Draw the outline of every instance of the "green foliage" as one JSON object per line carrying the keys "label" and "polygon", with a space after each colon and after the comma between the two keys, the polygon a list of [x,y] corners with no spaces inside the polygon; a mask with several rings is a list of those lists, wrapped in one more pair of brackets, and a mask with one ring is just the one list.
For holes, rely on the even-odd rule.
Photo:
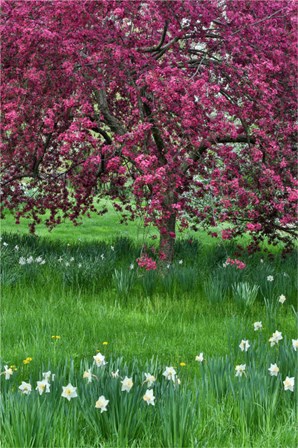
{"label": "green foliage", "polygon": [[[70,243],[66,244],[33,237],[2,235],[2,297],[1,366],[14,364],[18,368],[8,382],[1,374],[2,400],[0,404],[2,447],[60,446],[72,448],[76,446],[132,447],[269,446],[296,446],[294,433],[296,392],[284,391],[282,381],[297,370],[297,354],[291,346],[291,339],[297,338],[296,290],[294,256],[282,262],[279,253],[273,259],[255,255],[244,260],[248,267],[240,271],[234,266],[222,266],[228,254],[232,255],[230,244],[224,249],[179,241],[177,257],[172,265],[160,272],[140,270],[134,262],[142,247],[125,237],[111,242]],[[35,390],[27,397],[17,389],[23,380],[30,382],[34,389],[43,372],[48,370],[56,374],[50,393],[39,396]],[[146,404],[142,398],[148,386],[144,383],[144,372],[151,372],[157,379],[153,387],[156,403],[154,407]],[[135,384],[129,393],[121,392],[120,379],[111,378],[111,372],[119,369],[122,378],[131,375]],[[61,396],[62,389],[69,381],[78,388],[78,398],[69,402]],[[180,386],[165,379],[161,372],[169,365],[174,366],[181,381]],[[109,363],[102,368],[92,367],[93,357],[99,349]],[[109,400],[108,411],[101,414],[94,403],[101,394]],[[277,345],[270,347],[269,339],[276,330],[282,331],[283,338]],[[268,372],[271,363],[277,363],[280,369],[279,377],[271,377]],[[82,373],[89,368],[98,378],[88,384]],[[246,375],[235,377],[235,365],[246,364]],[[241,339],[248,339],[251,346],[246,353],[239,349]],[[253,321],[262,321],[264,328],[256,333],[253,328]],[[198,363],[194,358],[199,352],[204,352],[204,362]],[[278,299],[282,293],[287,297],[283,306]],[[34,260],[20,265],[20,257]],[[34,358],[29,364],[22,363],[27,356]],[[272,282],[267,281],[268,274],[275,278]],[[46,262],[35,261],[39,257]]]}
{"label": "green foliage", "polygon": [[258,294],[259,289],[259,285],[250,285],[249,283],[245,282],[239,282],[241,283],[236,283],[232,284],[232,288],[233,298],[239,305],[242,309],[251,309],[254,304]]}

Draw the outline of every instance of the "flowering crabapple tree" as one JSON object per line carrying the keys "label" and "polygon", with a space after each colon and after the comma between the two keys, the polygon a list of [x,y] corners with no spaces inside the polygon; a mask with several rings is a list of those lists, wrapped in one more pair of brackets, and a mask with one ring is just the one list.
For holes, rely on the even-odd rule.
{"label": "flowering crabapple tree", "polygon": [[31,231],[48,210],[46,223],[50,228],[68,217],[76,224],[81,215],[94,211],[104,214],[101,198],[109,197],[126,220],[142,215],[145,225],[152,224],[158,228],[160,235],[159,257],[171,261],[176,228],[195,227],[203,223],[210,227],[226,221],[231,226],[221,233],[226,239],[247,231],[251,232],[255,242],[267,236],[273,241],[281,237],[288,241],[294,233],[295,207],[297,200],[295,173],[295,143],[296,97],[295,93],[297,4],[291,0],[254,1],[250,0],[187,0],[168,1],[146,0],[59,0],[39,1],[3,0],[1,21],[2,47],[2,163],[1,167],[2,207],[14,211],[17,223],[23,217],[31,217]]}

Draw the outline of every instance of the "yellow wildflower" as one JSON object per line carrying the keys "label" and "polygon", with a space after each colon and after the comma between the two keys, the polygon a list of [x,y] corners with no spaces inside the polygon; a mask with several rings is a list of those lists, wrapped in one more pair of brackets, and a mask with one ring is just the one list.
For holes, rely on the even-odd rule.
{"label": "yellow wildflower", "polygon": [[27,357],[27,358],[23,360],[23,364],[25,364],[25,365],[30,363],[32,360],[32,358],[31,357]]}

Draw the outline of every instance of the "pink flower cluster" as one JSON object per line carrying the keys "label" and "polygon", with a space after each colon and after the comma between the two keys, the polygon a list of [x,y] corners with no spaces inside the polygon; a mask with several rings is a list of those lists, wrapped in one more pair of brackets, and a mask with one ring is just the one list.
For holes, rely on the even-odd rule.
{"label": "pink flower cluster", "polygon": [[142,255],[141,257],[136,260],[139,267],[144,268],[148,271],[157,269],[157,266],[156,261],[146,255]]}
{"label": "pink flower cluster", "polygon": [[228,258],[225,263],[227,265],[235,265],[237,269],[243,270],[244,268],[245,270],[246,265],[245,263],[237,259],[234,259]]}

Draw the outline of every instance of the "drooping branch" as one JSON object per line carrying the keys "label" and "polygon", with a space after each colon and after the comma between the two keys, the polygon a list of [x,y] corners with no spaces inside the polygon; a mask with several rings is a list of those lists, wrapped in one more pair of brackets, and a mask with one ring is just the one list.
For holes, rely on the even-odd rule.
{"label": "drooping branch", "polygon": [[194,161],[198,161],[201,155],[202,154],[209,148],[214,144],[224,144],[231,143],[229,144],[245,143],[249,144],[250,143],[255,144],[257,139],[253,136],[245,135],[240,135],[234,138],[230,136],[220,137],[214,137],[214,138],[203,141],[197,151],[193,159]]}

